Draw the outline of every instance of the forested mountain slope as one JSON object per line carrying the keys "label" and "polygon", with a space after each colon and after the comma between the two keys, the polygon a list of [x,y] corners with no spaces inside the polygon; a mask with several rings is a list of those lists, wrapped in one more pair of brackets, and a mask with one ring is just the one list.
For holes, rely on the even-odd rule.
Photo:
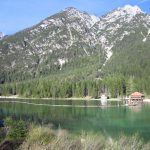
{"label": "forested mountain slope", "polygon": [[[98,86],[97,81],[101,84],[101,91],[109,90],[104,86],[106,85],[110,87],[109,91],[116,96],[119,93],[126,93],[132,89],[128,88],[132,81],[137,84],[133,87],[138,90],[142,90],[148,92],[148,85],[145,81],[149,81],[150,67],[150,60],[149,62],[150,54],[150,16],[142,11],[139,7],[127,5],[125,6],[114,10],[104,16],[99,17],[83,12],[71,7],[64,10],[42,21],[38,24],[32,27],[0,40],[0,83],[19,81],[33,80],[33,83],[37,82],[37,84],[45,84],[45,80],[51,80],[50,83],[54,80],[59,80],[61,84],[66,81],[66,89],[72,87],[71,83],[79,82],[79,86],[84,87],[84,96],[88,95],[86,89],[87,84],[93,82],[92,88],[95,86],[95,89],[90,88],[91,91],[98,91],[100,86]],[[111,86],[115,81],[122,86],[119,90],[114,90],[115,86]],[[81,80],[85,81],[83,85],[80,82]],[[58,83],[54,83],[54,85],[58,85]],[[91,81],[87,83],[86,81]]]}

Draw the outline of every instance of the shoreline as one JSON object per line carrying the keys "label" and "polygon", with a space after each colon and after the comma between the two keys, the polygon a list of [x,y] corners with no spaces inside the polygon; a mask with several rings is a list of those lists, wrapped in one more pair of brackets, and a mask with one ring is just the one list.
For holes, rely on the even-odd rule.
{"label": "shoreline", "polygon": [[[15,96],[0,96],[0,99],[25,99],[38,100],[36,99],[43,100],[77,100],[75,101],[80,100],[91,101],[95,100],[93,101],[100,101],[100,98],[98,99],[86,97],[85,98],[83,97],[79,98],[75,97],[69,98],[37,98],[39,97],[35,98],[30,98],[24,97],[20,97],[17,95],[13,95]],[[111,99],[106,99],[109,101],[121,101],[121,99],[113,98]],[[148,103],[150,103],[150,99],[147,98],[143,100],[143,102]]]}
{"label": "shoreline", "polygon": [[[115,107],[118,105],[110,105],[106,106],[100,105],[87,105],[89,106],[85,105],[61,105],[49,104],[35,103],[28,102],[16,101],[0,101],[0,103],[17,103],[31,105],[38,106],[42,106],[57,107],[73,107],[86,108],[84,107],[89,108],[107,108],[105,107],[109,108],[111,107]],[[120,105],[118,106],[125,107],[126,107],[126,105]]]}
{"label": "shoreline", "polygon": [[[100,98],[98,99],[86,97],[85,98],[83,97],[79,98],[75,97],[69,98],[32,98],[20,97],[17,95],[15,96],[0,96],[0,99],[26,99],[37,100],[35,99],[44,100],[82,100],[91,101],[95,100],[96,101],[100,101]],[[121,101],[121,99],[113,98],[111,99],[106,99],[109,101]]]}

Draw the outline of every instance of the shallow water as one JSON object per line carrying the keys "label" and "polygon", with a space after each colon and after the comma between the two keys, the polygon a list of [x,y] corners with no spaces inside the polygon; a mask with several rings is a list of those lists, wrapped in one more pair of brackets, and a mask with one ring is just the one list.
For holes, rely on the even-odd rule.
{"label": "shallow water", "polygon": [[[132,106],[134,107],[119,106],[117,105],[122,103],[118,102],[109,102],[108,105],[110,107],[99,107],[101,102],[97,101],[87,101],[81,100],[83,101],[57,100],[28,100],[8,99],[4,99],[4,101],[20,101],[24,103],[7,102],[0,103],[0,118],[4,118],[8,116],[11,116],[16,119],[22,119],[29,122],[33,122],[43,124],[53,124],[56,128],[59,126],[72,132],[77,133],[81,133],[81,131],[93,132],[97,133],[102,132],[107,135],[115,137],[121,133],[129,135],[139,133],[141,137],[146,140],[150,140],[150,104],[145,104],[141,106]],[[34,104],[41,104],[39,105],[32,105]],[[86,107],[88,106],[95,106],[93,107]],[[81,107],[75,107],[77,106],[83,106]],[[63,105],[65,106],[58,106]]]}

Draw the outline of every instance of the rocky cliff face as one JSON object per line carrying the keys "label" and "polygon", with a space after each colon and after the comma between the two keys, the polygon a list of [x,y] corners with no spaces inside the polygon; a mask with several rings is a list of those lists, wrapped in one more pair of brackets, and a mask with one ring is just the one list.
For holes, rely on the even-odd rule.
{"label": "rocky cliff face", "polygon": [[[127,5],[123,7],[116,9],[102,17],[98,17],[78,10],[74,8],[68,8],[42,21],[38,24],[30,28],[24,30],[6,38],[0,41],[0,69],[1,67],[0,75],[8,73],[18,75],[23,74],[26,76],[36,77],[37,76],[49,74],[52,72],[59,71],[63,70],[64,66],[72,62],[75,62],[81,58],[86,57],[95,57],[95,55],[99,55],[100,58],[104,58],[99,60],[101,65],[99,68],[100,73],[107,64],[107,63],[114,54],[118,48],[118,43],[123,42],[125,38],[132,39],[138,37],[138,41],[142,42],[143,44],[149,42],[150,26],[150,16],[142,11],[139,7]],[[136,42],[132,41],[133,48]]]}

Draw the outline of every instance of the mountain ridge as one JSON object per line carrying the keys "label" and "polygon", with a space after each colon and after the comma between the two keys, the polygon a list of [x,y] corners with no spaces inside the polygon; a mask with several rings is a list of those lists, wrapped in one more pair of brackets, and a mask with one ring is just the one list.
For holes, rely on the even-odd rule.
{"label": "mountain ridge", "polygon": [[[6,74],[15,78],[14,76],[23,75],[19,80],[23,80],[27,78],[32,78],[39,77],[44,75],[48,75],[55,72],[60,72],[64,69],[70,66],[78,68],[78,64],[80,61],[80,66],[85,66],[84,61],[88,64],[88,59],[94,59],[95,66],[97,66],[98,74],[101,74],[107,63],[111,58],[113,54],[117,48],[116,46],[118,42],[122,42],[124,38],[129,37],[129,39],[131,35],[136,35],[138,30],[141,30],[139,35],[142,39],[141,40],[143,43],[149,40],[150,28],[150,16],[144,12],[140,11],[142,10],[136,6],[131,6],[127,5],[125,6],[114,10],[102,17],[97,17],[89,14],[85,12],[80,11],[75,8],[68,8],[53,15],[45,19],[32,27],[16,33],[15,35],[9,36],[4,39],[0,41],[0,63],[1,73],[0,71],[1,78],[5,78]],[[82,65],[82,60],[84,63]],[[12,81],[10,76],[10,80]],[[5,79],[6,81],[9,79]]]}

